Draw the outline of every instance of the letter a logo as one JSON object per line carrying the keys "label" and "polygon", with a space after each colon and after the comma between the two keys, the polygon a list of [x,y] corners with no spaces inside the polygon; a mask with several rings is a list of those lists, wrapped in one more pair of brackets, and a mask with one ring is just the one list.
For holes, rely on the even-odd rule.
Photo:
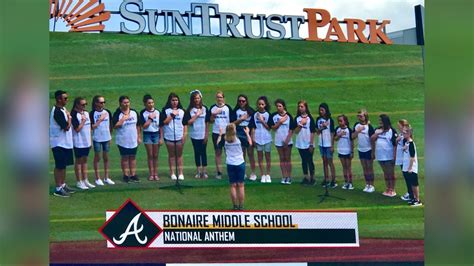
{"label": "letter a logo", "polygon": [[[143,231],[143,224],[138,230],[138,221],[140,217],[141,213],[139,213],[132,219],[127,228],[125,232],[121,235],[119,240],[116,240],[114,236],[113,240],[117,245],[121,245],[126,240],[127,236],[131,235],[135,235],[136,240],[141,244],[145,244],[147,240],[147,239],[146,235],[142,241],[139,237],[139,233]],[[130,230],[133,225],[134,231],[130,231]]]}
{"label": "letter a logo", "polygon": [[106,239],[109,248],[118,247],[138,247],[147,248],[160,235],[163,230],[159,227],[155,221],[148,216],[146,212],[142,210],[132,201],[129,198],[116,212],[108,211],[108,215],[106,221],[99,231]]}

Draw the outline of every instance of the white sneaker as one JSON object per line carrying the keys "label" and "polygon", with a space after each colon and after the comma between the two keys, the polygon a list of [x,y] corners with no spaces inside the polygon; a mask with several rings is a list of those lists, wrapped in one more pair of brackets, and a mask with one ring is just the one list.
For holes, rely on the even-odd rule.
{"label": "white sneaker", "polygon": [[286,184],[286,178],[282,178],[280,183],[282,184]]}
{"label": "white sneaker", "polygon": [[86,180],[83,180],[84,184],[88,187],[91,188],[95,188],[95,185],[91,184],[93,183],[90,183],[88,179],[84,179]]}
{"label": "white sneaker", "polygon": [[177,180],[177,176],[174,174],[172,175],[171,176],[172,181],[173,180]]}
{"label": "white sneaker", "polygon": [[347,188],[349,190],[353,190],[354,188],[353,184],[352,183],[348,183]]}
{"label": "white sneaker", "polygon": [[251,174],[249,179],[252,181],[255,181],[257,178],[256,174],[253,173]]}
{"label": "white sneaker", "polygon": [[266,175],[262,175],[261,178],[261,183],[266,183],[267,182],[266,177]]}
{"label": "white sneaker", "polygon": [[375,187],[371,185],[370,185],[366,192],[371,193],[375,192]]}
{"label": "white sneaker", "polygon": [[266,183],[271,183],[271,176],[270,175],[266,175]]}
{"label": "white sneaker", "polygon": [[95,182],[97,186],[104,186],[104,185],[103,181],[99,178],[100,179],[96,179]]}
{"label": "white sneaker", "polygon": [[370,186],[371,185],[366,184],[365,189],[364,187],[363,192],[368,192],[368,190]]}
{"label": "white sneaker", "polygon": [[178,176],[178,180],[184,180],[184,174],[183,176],[182,174]]}
{"label": "white sneaker", "polygon": [[116,183],[109,178],[105,178],[104,181],[106,184],[113,185]]}
{"label": "white sneaker", "polygon": [[86,186],[86,184],[81,181],[78,181],[76,185],[76,187],[82,190],[86,190],[90,189]]}

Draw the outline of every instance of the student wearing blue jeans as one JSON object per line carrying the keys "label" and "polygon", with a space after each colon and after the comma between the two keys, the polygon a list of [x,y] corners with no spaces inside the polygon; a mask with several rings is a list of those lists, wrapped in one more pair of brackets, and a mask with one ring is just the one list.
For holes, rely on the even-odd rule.
{"label": "student wearing blue jeans", "polygon": [[[225,140],[224,149],[225,147],[226,156],[227,172],[228,172],[230,187],[230,194],[233,205],[233,210],[243,210],[243,207],[245,195],[244,183],[245,167],[245,161],[243,155],[240,139],[236,137],[236,128],[235,124],[231,123],[226,126]],[[249,128],[245,126],[244,131],[248,141],[251,146],[252,144],[252,140],[249,134]],[[221,128],[217,142],[219,143],[221,139],[224,134]]]}

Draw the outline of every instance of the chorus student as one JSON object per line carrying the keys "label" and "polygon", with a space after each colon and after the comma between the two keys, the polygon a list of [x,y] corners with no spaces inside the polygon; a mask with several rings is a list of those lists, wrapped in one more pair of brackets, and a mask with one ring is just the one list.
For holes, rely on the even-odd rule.
{"label": "chorus student", "polygon": [[77,187],[82,190],[87,190],[91,188],[95,188],[95,185],[89,182],[88,177],[88,165],[87,163],[88,157],[92,143],[91,138],[91,122],[90,118],[89,113],[85,110],[87,105],[85,98],[81,97],[77,97],[74,101],[74,106],[72,112],[71,111],[73,130],[73,139],[75,159],[75,172],[77,183]]}
{"label": "chorus student", "polygon": [[[109,157],[110,145],[112,137],[111,135],[113,127],[111,112],[107,109],[105,107],[106,102],[104,97],[100,95],[93,96],[92,103],[93,107],[90,113],[90,117],[92,133],[92,140],[94,151],[94,157],[93,164],[95,176],[95,181],[96,185],[101,186],[105,184],[114,185],[115,183],[110,177],[110,170]],[[101,157],[103,161],[104,174],[102,178],[100,174],[99,164]]]}
{"label": "chorus student", "polygon": [[220,138],[220,142],[218,142],[219,135],[221,131],[225,133],[226,128],[229,123],[231,123],[231,115],[232,109],[230,105],[226,104],[225,99],[225,94],[221,91],[217,91],[215,95],[216,103],[210,107],[210,111],[211,115],[210,118],[210,122],[213,123],[212,132],[212,137],[215,155],[216,173],[215,177],[218,179],[222,179],[222,169],[221,165],[222,161],[222,152],[224,145],[224,139]]}
{"label": "chorus student", "polygon": [[202,95],[198,89],[191,92],[189,104],[184,116],[184,122],[188,127],[188,132],[193,146],[196,170],[195,178],[201,178],[208,179],[207,167],[208,163],[207,158],[207,145],[209,134],[210,110],[203,104]]}
{"label": "chorus student", "polygon": [[161,122],[161,113],[155,107],[155,103],[153,97],[149,94],[143,95],[143,103],[145,108],[140,112],[139,119],[140,126],[143,128],[143,142],[146,150],[147,156],[147,162],[149,173],[148,181],[156,181],[160,180],[158,173],[158,163],[159,151],[160,147],[163,143],[163,132]]}
{"label": "chorus student", "polygon": [[138,113],[133,109],[131,109],[130,97],[124,95],[119,97],[119,106],[113,114],[112,122],[116,133],[115,137],[115,141],[118,147],[121,158],[120,162],[123,176],[123,182],[127,183],[132,182],[140,182],[136,172],[136,157],[138,145],[141,143],[141,130],[138,121]]}
{"label": "chorus student", "polygon": [[276,99],[274,103],[277,110],[275,113],[273,113],[271,118],[272,122],[272,128],[275,132],[274,143],[277,149],[279,155],[280,165],[281,170],[282,174],[281,184],[291,185],[292,179],[291,175],[292,171],[291,156],[291,152],[293,144],[292,139],[293,132],[296,127],[295,122],[292,116],[288,113],[285,101],[282,99]]}
{"label": "chorus student", "polygon": [[301,184],[306,185],[315,185],[315,168],[313,159],[314,149],[314,138],[316,131],[316,120],[312,117],[307,103],[304,99],[298,102],[297,114],[295,119],[296,125],[295,131],[296,137],[295,145],[300,155],[301,159],[302,166],[304,178],[302,180]]}
{"label": "chorus student", "polygon": [[[252,121],[253,123],[251,133],[252,139],[257,151],[257,156],[261,179],[261,183],[271,183],[271,159],[272,139],[271,128],[273,125],[273,120],[269,118],[271,118],[270,109],[270,105],[268,100],[266,96],[260,96],[257,101],[257,111],[253,115]],[[263,159],[265,155],[266,166],[264,171]]]}
{"label": "chorus student", "polygon": [[[170,93],[164,108],[161,113],[163,120],[164,141],[168,151],[168,160],[171,180],[184,180],[183,167],[183,149],[186,139],[187,131],[187,127],[184,123],[184,114],[185,112],[181,104],[181,101],[176,93]],[[177,172],[179,176],[175,176]],[[177,163],[177,169],[175,168]]]}

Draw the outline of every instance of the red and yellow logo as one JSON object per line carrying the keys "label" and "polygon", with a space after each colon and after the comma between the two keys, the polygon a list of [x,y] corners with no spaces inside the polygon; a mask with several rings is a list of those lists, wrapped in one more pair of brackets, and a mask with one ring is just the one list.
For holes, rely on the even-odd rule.
{"label": "red and yellow logo", "polygon": [[66,23],[66,26],[70,28],[69,32],[80,32],[103,31],[105,26],[101,23],[110,19],[110,12],[104,10],[105,6],[104,3],[99,3],[99,0],[50,0],[50,19],[58,20],[61,19]]}

